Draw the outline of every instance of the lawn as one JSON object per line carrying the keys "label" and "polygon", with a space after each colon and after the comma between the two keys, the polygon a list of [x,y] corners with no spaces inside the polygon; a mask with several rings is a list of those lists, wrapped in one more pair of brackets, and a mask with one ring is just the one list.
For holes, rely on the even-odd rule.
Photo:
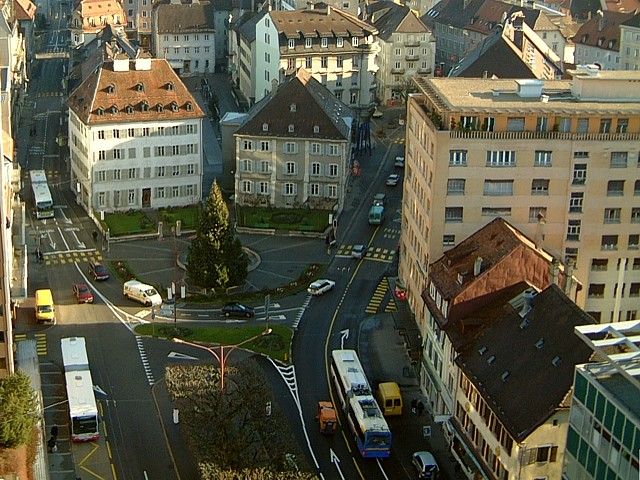
{"label": "lawn", "polygon": [[103,228],[108,228],[111,236],[114,237],[125,235],[144,233],[151,233],[157,230],[156,223],[142,211],[132,211],[128,212],[115,212],[106,214],[103,224]]}
{"label": "lawn", "polygon": [[291,230],[323,232],[329,223],[330,210],[290,209],[263,208],[242,206],[237,206],[238,222],[239,226],[256,228],[272,228],[278,230]]}
{"label": "lawn", "polygon": [[[265,324],[233,327],[202,327],[186,328],[178,325],[178,335],[176,335],[174,324],[170,323],[150,323],[137,326],[135,330],[137,334],[167,338],[178,337],[191,342],[213,345],[236,345],[248,339],[261,334],[266,328]],[[272,332],[268,335],[261,336],[254,340],[242,345],[244,349],[264,354],[278,360],[287,361],[293,332],[287,326],[271,324]]]}
{"label": "lawn", "polygon": [[177,220],[181,220],[182,224],[182,230],[187,229],[191,230],[196,228],[200,217],[200,205],[195,205],[186,207],[178,208],[160,209],[158,212],[161,220],[167,225],[174,226]]}

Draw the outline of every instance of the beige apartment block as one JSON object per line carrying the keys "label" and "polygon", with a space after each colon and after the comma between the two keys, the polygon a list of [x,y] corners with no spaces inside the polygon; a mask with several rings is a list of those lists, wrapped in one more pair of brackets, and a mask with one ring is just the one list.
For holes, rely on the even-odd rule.
{"label": "beige apartment block", "polygon": [[408,287],[408,298],[421,330],[426,330],[426,316],[420,295],[425,290],[428,264],[496,217],[503,217],[559,259],[575,261],[575,275],[585,288],[577,294],[577,303],[599,322],[633,319],[637,314],[640,292],[640,180],[639,172],[640,126],[640,72],[606,72],[582,67],[573,73],[573,80],[503,80],[497,79],[415,78],[419,92],[410,96],[407,113],[406,150],[406,175],[403,195],[401,249],[399,275]]}

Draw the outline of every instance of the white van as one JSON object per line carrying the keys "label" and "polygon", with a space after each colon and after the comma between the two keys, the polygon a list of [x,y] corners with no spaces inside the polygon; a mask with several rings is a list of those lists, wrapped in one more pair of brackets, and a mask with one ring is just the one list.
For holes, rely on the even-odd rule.
{"label": "white van", "polygon": [[123,288],[123,294],[125,298],[136,300],[146,306],[160,306],[162,303],[162,298],[155,288],[149,285],[140,282],[136,280],[131,280],[124,283]]}

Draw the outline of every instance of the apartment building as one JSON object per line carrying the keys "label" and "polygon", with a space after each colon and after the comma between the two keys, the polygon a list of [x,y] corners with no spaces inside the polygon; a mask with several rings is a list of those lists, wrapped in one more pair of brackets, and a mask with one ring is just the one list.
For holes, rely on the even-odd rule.
{"label": "apartment building", "polygon": [[590,480],[609,479],[636,480],[640,474],[640,383],[636,360],[639,352],[638,337],[640,330],[640,321],[635,320],[610,324],[576,327],[576,333],[595,354],[594,362],[576,366],[567,439],[563,479],[581,479]]}
{"label": "apartment building", "polygon": [[235,189],[238,205],[269,206],[279,208],[307,206],[312,209],[319,209],[340,213],[343,209],[351,146],[351,126],[355,113],[337,98],[304,69],[300,69],[288,78],[270,94],[250,110],[243,124],[234,135],[236,158]]}
{"label": "apartment building", "polygon": [[216,58],[214,10],[213,5],[208,3],[177,3],[173,0],[168,0],[161,2],[155,3],[152,10],[152,53],[157,58],[165,58],[176,72],[180,75],[200,74],[215,71],[215,56]]}
{"label": "apartment building", "polygon": [[292,73],[302,67],[309,72],[341,101],[356,109],[368,109],[375,104],[376,92],[375,74],[378,69],[375,58],[380,48],[374,36],[378,33],[375,28],[354,16],[325,4],[311,5],[307,9],[291,11],[264,11],[233,27],[239,30],[237,50],[238,54],[231,57],[236,72],[240,90],[249,104],[256,103],[271,92],[274,80],[278,83],[283,75]]}
{"label": "apartment building", "polygon": [[615,321],[636,318],[640,293],[640,182],[637,175],[640,133],[640,97],[636,85],[640,78],[637,72],[605,72],[587,68],[575,72],[572,80],[524,80],[415,78],[419,92],[410,96],[407,112],[406,150],[406,171],[403,189],[401,248],[399,276],[407,287],[408,298],[420,330],[427,331],[428,325],[421,298],[430,262],[497,217],[503,217],[557,259],[575,262],[575,275],[585,288],[578,292],[576,302],[597,321]]}
{"label": "apartment building", "polygon": [[621,59],[621,24],[633,18],[634,14],[599,10],[595,16],[583,24],[576,33],[573,39],[575,46],[574,60],[576,65],[596,64],[601,70],[620,70],[625,69]]}
{"label": "apartment building", "polygon": [[620,63],[621,69],[628,70],[640,70],[640,12],[631,18],[625,21],[620,24]]}
{"label": "apartment building", "polygon": [[71,17],[71,43],[74,48],[92,40],[108,23],[117,26],[126,24],[126,15],[121,1],[96,0],[82,0],[75,4]]}
{"label": "apartment building", "polygon": [[129,37],[136,40],[141,47],[147,50],[151,49],[152,17],[153,0],[122,0],[121,3],[126,12],[126,30]]}
{"label": "apartment building", "polygon": [[382,103],[401,101],[406,101],[406,93],[414,87],[411,79],[415,74],[426,75],[433,75],[435,64],[435,38],[429,30],[409,7],[400,5],[391,1],[383,0],[374,3],[367,7],[366,19],[378,30],[377,38],[380,45],[380,52],[377,57],[379,68],[376,77],[378,101]]}
{"label": "apartment building", "polygon": [[202,126],[203,112],[166,60],[150,58],[147,54],[137,54],[134,58],[111,44],[104,44],[105,60],[69,96],[69,136],[71,171],[70,187],[77,196],[77,200],[90,214],[105,211],[184,206],[199,202],[202,195]]}

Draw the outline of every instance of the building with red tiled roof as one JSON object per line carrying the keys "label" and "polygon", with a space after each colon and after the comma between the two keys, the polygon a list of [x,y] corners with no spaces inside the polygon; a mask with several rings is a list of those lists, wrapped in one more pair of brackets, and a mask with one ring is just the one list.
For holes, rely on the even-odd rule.
{"label": "building with red tiled roof", "polygon": [[598,11],[598,13],[580,27],[573,38],[575,46],[574,63],[578,65],[596,64],[603,70],[623,70],[620,60],[620,28],[622,23],[633,18],[634,14],[608,11]]}
{"label": "building with red tiled roof", "polygon": [[126,15],[122,4],[120,0],[78,0],[71,15],[71,42],[74,47],[78,46],[93,39],[102,28],[108,24],[126,26]]}
{"label": "building with red tiled roof", "polygon": [[138,51],[133,58],[119,48],[117,43],[104,44],[104,61],[71,94],[68,100],[69,112],[69,138],[71,162],[71,184],[78,197],[78,203],[89,211],[109,211],[191,205],[200,201],[202,180],[202,121],[204,113],[165,59],[153,59]]}
{"label": "building with red tiled roof", "polygon": [[331,210],[338,213],[343,209],[346,181],[351,149],[351,125],[355,113],[304,69],[299,69],[247,113],[247,118],[235,133],[236,149],[235,190],[238,203],[242,205],[262,205],[282,208],[306,205],[313,209]]}

